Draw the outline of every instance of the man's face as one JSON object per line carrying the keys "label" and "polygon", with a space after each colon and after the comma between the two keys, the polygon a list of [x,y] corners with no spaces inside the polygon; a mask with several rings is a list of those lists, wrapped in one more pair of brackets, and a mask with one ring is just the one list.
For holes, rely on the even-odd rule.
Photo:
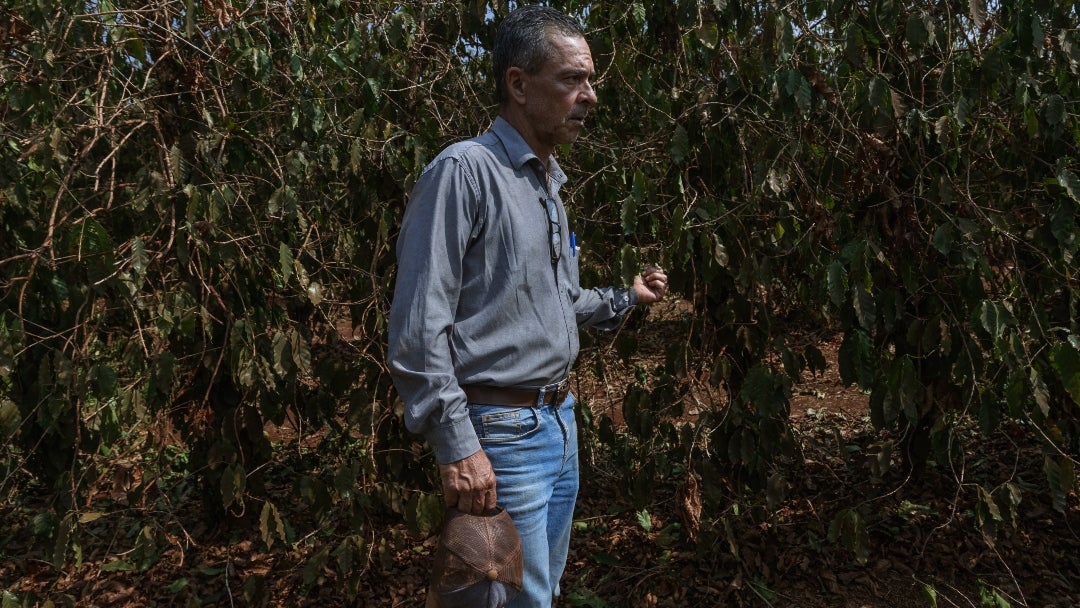
{"label": "man's face", "polygon": [[525,99],[524,112],[532,136],[534,148],[538,145],[543,149],[552,151],[556,145],[571,143],[577,139],[589,110],[598,101],[589,80],[595,71],[589,47],[584,38],[555,35],[552,39],[553,55],[536,74],[523,74]]}

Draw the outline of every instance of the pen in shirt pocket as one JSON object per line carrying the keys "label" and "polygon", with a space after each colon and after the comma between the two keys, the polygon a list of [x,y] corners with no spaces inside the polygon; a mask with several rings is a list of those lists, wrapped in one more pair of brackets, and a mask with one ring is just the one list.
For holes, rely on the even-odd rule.
{"label": "pen in shirt pocket", "polygon": [[576,257],[577,253],[577,249],[576,232],[570,232],[570,252],[572,257]]}

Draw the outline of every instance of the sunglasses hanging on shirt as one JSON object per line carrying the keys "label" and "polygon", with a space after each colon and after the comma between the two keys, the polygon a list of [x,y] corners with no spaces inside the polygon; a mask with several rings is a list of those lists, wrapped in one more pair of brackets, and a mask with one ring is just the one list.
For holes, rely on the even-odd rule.
{"label": "sunglasses hanging on shirt", "polygon": [[549,222],[550,236],[551,258],[553,263],[560,259],[561,251],[561,232],[558,211],[555,200],[550,197],[540,200],[545,206]]}

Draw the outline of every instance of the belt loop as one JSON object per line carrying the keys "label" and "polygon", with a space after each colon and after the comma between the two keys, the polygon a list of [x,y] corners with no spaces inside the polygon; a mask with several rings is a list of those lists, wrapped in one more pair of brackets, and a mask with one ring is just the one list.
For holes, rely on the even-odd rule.
{"label": "belt loop", "polygon": [[548,387],[549,386],[542,386],[538,391],[538,395],[536,405],[536,407],[542,407],[545,403],[545,397]]}

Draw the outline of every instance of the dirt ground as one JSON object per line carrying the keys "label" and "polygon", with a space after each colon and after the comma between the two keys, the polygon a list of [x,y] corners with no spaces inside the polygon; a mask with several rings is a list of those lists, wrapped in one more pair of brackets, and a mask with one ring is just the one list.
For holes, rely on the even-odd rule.
{"label": "dirt ground", "polygon": [[[967,446],[958,462],[932,466],[916,479],[874,469],[883,436],[868,423],[866,394],[841,384],[836,368],[836,337],[822,334],[812,338],[829,361],[824,374],[807,374],[792,388],[791,413],[802,460],[792,468],[785,499],[770,510],[740,511],[751,500],[705,501],[712,506],[700,513],[700,532],[693,542],[685,536],[686,517],[687,476],[658,480],[647,509],[635,510],[620,490],[609,455],[595,453],[585,470],[568,567],[562,582],[562,607],[619,608],[755,606],[805,608],[1023,607],[1060,608],[1080,606],[1080,508],[1074,495],[1062,514],[1047,502],[1040,453],[1023,428],[1009,427]],[[203,517],[192,496],[192,505],[180,505],[170,513],[131,512],[109,515],[117,524],[98,528],[58,572],[52,565],[55,540],[34,536],[35,504],[0,505],[0,606],[83,606],[127,608],[146,606],[359,606],[376,608],[423,607],[434,537],[413,538],[400,520],[387,519],[380,530],[369,532],[363,548],[343,563],[341,527],[290,546],[265,547],[257,527],[225,533]],[[575,376],[576,390],[597,419],[605,414],[619,419],[622,391],[641,359],[623,362],[614,353],[615,336],[587,347]],[[980,533],[975,504],[981,486],[993,490],[1010,482],[1024,495],[1016,514],[1002,513],[998,535]],[[646,358],[663,356],[657,342],[679,330],[679,310],[643,321],[641,354]],[[156,542],[154,561],[137,568],[140,556],[129,540],[145,533]],[[704,406],[718,395],[693,395]],[[700,474],[702,487],[721,484]],[[287,520],[300,521],[304,513],[288,513]]]}
{"label": "dirt ground", "polygon": [[[636,606],[761,606],[811,608],[1059,607],[1080,606],[1080,510],[1073,496],[1066,514],[1058,513],[1037,493],[1045,490],[1040,455],[1034,445],[1019,446],[1020,429],[1007,430],[976,445],[953,467],[934,466],[917,478],[874,474],[875,446],[881,436],[869,423],[867,395],[841,383],[835,365],[838,342],[830,335],[818,343],[830,364],[824,375],[806,376],[794,389],[790,412],[805,455],[801,483],[795,483],[784,503],[759,526],[739,528],[708,540],[715,545],[704,549],[702,540],[667,551],[660,534],[642,532],[633,513],[617,515],[604,514],[614,499],[602,488],[585,484],[581,519],[605,522],[573,540],[576,558],[564,584],[568,589],[585,589],[572,605]],[[1002,527],[1003,532],[993,539],[979,532],[975,517],[976,483],[992,489],[1010,481],[1029,490],[1017,514],[1015,528]],[[842,512],[867,514],[864,556],[844,546],[843,533],[831,538],[834,524]],[[596,556],[634,556],[632,567],[621,558],[618,570],[625,582],[605,580]],[[606,604],[593,604],[588,601],[601,586],[605,591]],[[713,525],[726,526],[731,514],[713,514]],[[666,522],[655,521],[654,531]]]}

